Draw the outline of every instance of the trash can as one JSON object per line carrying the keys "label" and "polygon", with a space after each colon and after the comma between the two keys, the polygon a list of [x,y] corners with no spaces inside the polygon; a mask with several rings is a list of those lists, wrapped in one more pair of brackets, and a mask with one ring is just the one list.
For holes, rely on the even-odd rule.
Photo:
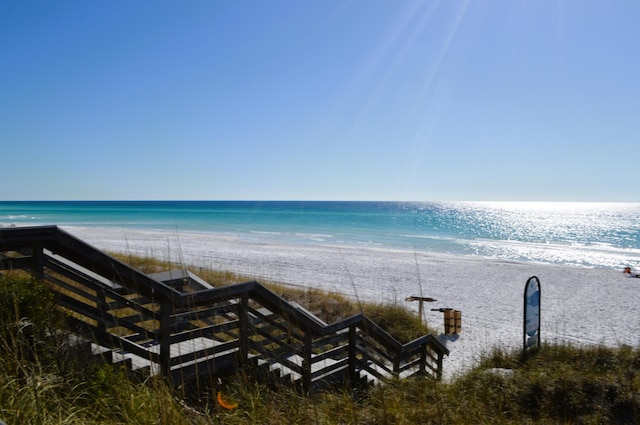
{"label": "trash can", "polygon": [[461,311],[448,308],[443,309],[444,317],[444,332],[446,335],[457,334],[461,333]]}

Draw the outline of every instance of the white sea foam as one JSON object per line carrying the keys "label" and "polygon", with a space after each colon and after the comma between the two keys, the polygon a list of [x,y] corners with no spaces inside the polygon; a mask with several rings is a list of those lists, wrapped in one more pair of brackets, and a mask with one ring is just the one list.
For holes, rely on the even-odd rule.
{"label": "white sea foam", "polygon": [[[618,270],[554,266],[533,263],[482,258],[478,256],[458,256],[367,247],[309,244],[290,244],[266,239],[250,240],[227,234],[147,231],[109,228],[89,228],[73,227],[66,230],[100,249],[152,256],[167,260],[207,267],[232,270],[258,279],[266,279],[342,293],[362,300],[405,303],[404,299],[411,295],[429,296],[439,300],[427,306],[425,316],[428,324],[443,330],[441,312],[432,312],[431,308],[452,308],[462,311],[462,333],[456,337],[442,337],[452,354],[444,362],[445,377],[451,377],[475,365],[481,356],[495,347],[522,348],[523,292],[525,283],[530,276],[536,275],[541,281],[541,334],[544,342],[561,341],[582,344],[592,344],[640,346],[640,315],[636,306],[640,280],[627,278]],[[417,310],[417,303],[406,303],[407,307]]]}

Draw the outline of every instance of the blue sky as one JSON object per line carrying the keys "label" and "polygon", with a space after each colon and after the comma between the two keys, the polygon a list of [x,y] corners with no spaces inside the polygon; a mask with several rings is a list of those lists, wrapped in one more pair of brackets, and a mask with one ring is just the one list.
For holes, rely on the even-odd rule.
{"label": "blue sky", "polygon": [[0,200],[89,199],[180,199],[367,200],[640,201],[640,3],[636,0],[488,0],[460,1],[456,0],[188,1],[22,1],[0,0]]}

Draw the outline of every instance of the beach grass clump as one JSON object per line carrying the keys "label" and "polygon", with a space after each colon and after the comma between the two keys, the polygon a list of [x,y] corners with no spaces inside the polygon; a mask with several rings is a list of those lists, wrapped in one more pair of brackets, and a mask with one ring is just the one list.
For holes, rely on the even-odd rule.
{"label": "beach grass clump", "polygon": [[360,310],[357,304],[342,294],[327,292],[312,288],[304,288],[270,282],[268,282],[264,285],[287,301],[292,301],[297,303],[315,315],[326,323],[332,323],[359,313]]}
{"label": "beach grass clump", "polygon": [[109,365],[104,365],[91,355],[89,345],[77,339],[66,324],[66,316],[54,306],[54,296],[45,283],[24,274],[15,272],[0,274],[0,382],[0,419],[7,424],[81,424],[98,423],[111,424],[128,423],[151,424],[168,424],[183,423],[184,417],[181,407],[165,383],[152,381],[137,383],[129,379],[122,370]]}
{"label": "beach grass clump", "polygon": [[293,301],[301,305],[326,323],[333,323],[361,312],[392,336],[402,343],[406,343],[429,333],[434,333],[420,319],[416,314],[400,304],[386,304],[362,302],[358,303],[341,294],[312,288],[301,288],[274,283],[269,283],[265,285],[287,301]]}
{"label": "beach grass clump", "polygon": [[170,263],[166,261],[157,258],[116,252],[108,252],[108,255],[125,263],[129,266],[143,273],[148,274],[166,271],[176,268]]}
{"label": "beach grass clump", "polygon": [[421,318],[400,304],[380,304],[368,303],[363,305],[363,312],[366,316],[392,336],[402,343],[406,343],[422,336],[433,332],[426,325],[422,323]]}
{"label": "beach grass clump", "polygon": [[207,268],[191,266],[186,266],[183,264],[171,262],[151,257],[139,256],[124,253],[110,252],[109,255],[125,263],[129,266],[143,273],[148,274],[163,272],[176,269],[187,269],[214,286],[220,286],[249,281],[251,278],[230,271],[222,270],[215,270]]}
{"label": "beach grass clump", "polygon": [[499,350],[482,361],[480,365],[468,374],[451,384],[451,390],[460,392],[460,398],[483,406],[506,420],[524,418],[541,423],[638,423],[640,413],[640,350],[629,347],[612,348],[599,346],[579,347],[568,344],[545,345],[525,358],[519,353],[509,353]]}
{"label": "beach grass clump", "polygon": [[0,365],[8,370],[14,371],[25,362],[43,359],[48,360],[52,354],[49,343],[58,337],[56,330],[62,326],[63,316],[54,309],[54,300],[51,292],[45,284],[23,273],[12,272],[0,275],[0,350],[4,351],[0,359]]}
{"label": "beach grass clump", "polygon": [[90,402],[91,412],[95,420],[111,423],[144,424],[172,424],[183,423],[188,415],[185,411],[186,407],[175,395],[173,391],[162,378],[152,377],[140,383],[130,379],[123,368],[110,365],[98,365],[93,370],[82,390],[84,398]]}

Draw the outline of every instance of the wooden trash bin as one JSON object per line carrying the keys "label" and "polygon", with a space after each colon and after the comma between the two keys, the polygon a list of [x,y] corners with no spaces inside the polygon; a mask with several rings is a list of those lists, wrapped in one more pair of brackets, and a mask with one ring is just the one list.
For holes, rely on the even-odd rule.
{"label": "wooden trash bin", "polygon": [[461,332],[461,320],[462,322],[461,315],[461,311],[455,310],[454,311],[454,323],[455,327],[454,332],[456,334],[460,334]]}
{"label": "wooden trash bin", "polygon": [[461,333],[461,311],[448,308],[443,309],[444,317],[444,332],[446,335],[457,334]]}

